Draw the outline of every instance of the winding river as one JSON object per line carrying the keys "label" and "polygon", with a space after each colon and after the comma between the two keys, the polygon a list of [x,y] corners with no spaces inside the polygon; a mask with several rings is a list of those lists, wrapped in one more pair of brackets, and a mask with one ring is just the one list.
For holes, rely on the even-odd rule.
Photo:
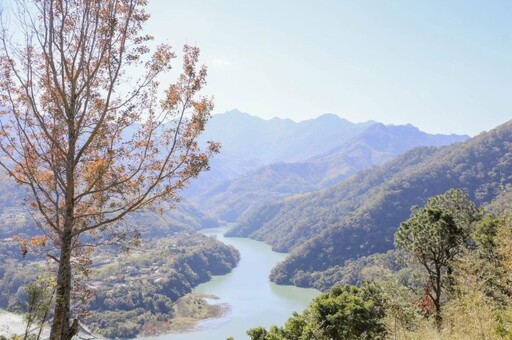
{"label": "winding river", "polygon": [[269,281],[268,277],[272,267],[285,258],[286,254],[273,252],[270,246],[260,242],[244,238],[226,238],[222,235],[229,227],[201,230],[205,235],[214,235],[221,241],[237,248],[241,255],[241,259],[237,267],[230,274],[213,277],[209,282],[199,285],[195,291],[214,295],[220,298],[213,303],[221,303],[230,305],[230,310],[223,318],[211,319],[201,322],[194,331],[183,333],[173,333],[145,339],[162,340],[224,340],[232,335],[236,340],[250,338],[245,334],[248,329],[257,326],[283,325],[293,311],[301,312],[320,291],[313,289],[307,289],[290,286],[279,286]]}

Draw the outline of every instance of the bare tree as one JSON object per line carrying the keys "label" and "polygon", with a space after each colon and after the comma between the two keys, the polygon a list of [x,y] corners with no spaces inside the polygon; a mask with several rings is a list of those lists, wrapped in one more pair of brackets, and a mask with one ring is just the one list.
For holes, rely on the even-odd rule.
{"label": "bare tree", "polygon": [[51,339],[70,339],[77,331],[78,320],[71,315],[72,276],[75,270],[72,259],[80,247],[84,235],[100,236],[115,231],[127,213],[164,201],[176,202],[178,191],[207,167],[210,155],[218,151],[219,145],[212,142],[202,149],[196,141],[212,111],[212,101],[197,94],[205,84],[206,68],[197,66],[199,48],[185,46],[182,72],[176,82],[163,89],[158,82],[159,76],[171,69],[171,61],[177,57],[168,45],[151,46],[152,37],[142,34],[142,25],[150,18],[144,9],[146,0],[13,0],[2,16],[0,38],[0,134],[1,166],[16,182],[28,188],[30,193],[29,206],[45,235],[32,241],[53,247],[58,266],[56,297]]}

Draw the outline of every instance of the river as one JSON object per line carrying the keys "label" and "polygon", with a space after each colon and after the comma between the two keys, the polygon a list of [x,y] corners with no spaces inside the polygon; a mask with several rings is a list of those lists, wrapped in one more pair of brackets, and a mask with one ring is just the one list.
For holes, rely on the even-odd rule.
{"label": "river", "polygon": [[174,333],[144,339],[161,340],[224,340],[232,335],[236,340],[250,338],[245,334],[248,329],[257,326],[283,325],[286,320],[290,317],[293,311],[301,312],[320,291],[313,289],[298,288],[293,286],[279,286],[269,281],[268,277],[271,269],[280,261],[285,258],[286,254],[274,252],[271,247],[261,242],[245,238],[226,238],[222,235],[228,227],[208,229],[200,231],[207,235],[214,235],[221,241],[237,248],[241,255],[241,259],[237,267],[228,275],[216,276],[206,283],[199,285],[194,291],[214,295],[220,298],[213,303],[221,303],[230,305],[230,310],[224,317],[217,319],[210,319],[199,323],[194,331],[183,333]]}

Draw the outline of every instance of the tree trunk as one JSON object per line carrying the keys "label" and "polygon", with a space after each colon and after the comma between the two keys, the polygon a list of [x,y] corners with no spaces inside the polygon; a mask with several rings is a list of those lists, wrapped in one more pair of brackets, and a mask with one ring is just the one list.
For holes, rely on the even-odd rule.
{"label": "tree trunk", "polygon": [[62,236],[61,253],[57,278],[56,297],[54,317],[53,325],[52,325],[50,337],[51,340],[70,340],[75,334],[77,332],[69,327],[70,315],[71,289],[71,280],[72,276],[71,267],[71,244],[72,240],[71,233],[71,228],[67,229]]}
{"label": "tree trunk", "polygon": [[76,136],[74,125],[75,113],[71,108],[67,113],[68,119],[68,151],[66,157],[66,178],[65,201],[65,210],[63,230],[61,238],[61,250],[58,274],[57,278],[56,297],[54,319],[52,326],[50,337],[51,340],[70,340],[77,332],[78,327],[74,327],[79,321],[74,321],[72,326],[69,325],[71,314],[70,308],[71,304],[72,276],[71,257],[74,225],[75,221],[74,217],[75,201],[75,158]]}
{"label": "tree trunk", "polygon": [[436,265],[435,290],[434,288],[435,297],[433,302],[435,307],[435,318],[436,326],[439,332],[441,329],[442,322],[441,307],[441,291],[442,287],[441,276],[441,270],[440,266]]}

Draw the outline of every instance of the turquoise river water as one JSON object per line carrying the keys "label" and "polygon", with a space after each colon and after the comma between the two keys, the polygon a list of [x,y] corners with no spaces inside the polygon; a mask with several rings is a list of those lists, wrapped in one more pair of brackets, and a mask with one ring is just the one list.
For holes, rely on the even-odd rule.
{"label": "turquoise river water", "polygon": [[205,320],[199,323],[194,331],[182,333],[174,333],[143,339],[160,340],[224,340],[232,335],[235,340],[250,338],[246,335],[247,329],[260,325],[266,327],[274,324],[283,325],[293,311],[301,312],[320,291],[312,289],[299,288],[292,286],[279,286],[269,281],[268,277],[271,269],[280,261],[284,259],[286,254],[273,252],[270,246],[260,242],[244,238],[226,238],[222,235],[228,228],[207,229],[202,231],[205,235],[214,235],[221,241],[237,248],[241,255],[241,259],[237,267],[230,274],[213,277],[209,282],[199,285],[195,291],[217,296],[219,299],[211,302],[229,305],[229,311],[223,318]]}

